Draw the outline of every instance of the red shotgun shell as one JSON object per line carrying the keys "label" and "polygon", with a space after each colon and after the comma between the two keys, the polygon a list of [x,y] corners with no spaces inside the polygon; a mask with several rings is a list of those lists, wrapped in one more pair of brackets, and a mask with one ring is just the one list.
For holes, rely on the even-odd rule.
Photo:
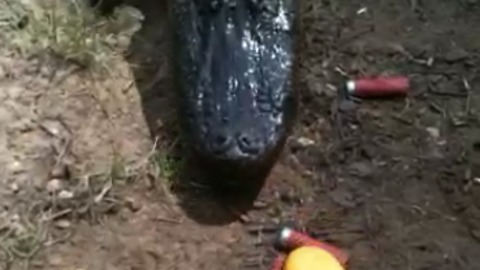
{"label": "red shotgun shell", "polygon": [[386,77],[368,78],[355,80],[351,80],[346,83],[346,88],[349,94],[359,97],[378,97],[383,96],[402,95],[406,95],[410,87],[410,81],[408,77],[402,76],[396,77]]}
{"label": "red shotgun shell", "polygon": [[270,270],[282,270],[283,268],[284,263],[286,259],[286,255],[284,254],[279,254],[274,260],[270,268]]}

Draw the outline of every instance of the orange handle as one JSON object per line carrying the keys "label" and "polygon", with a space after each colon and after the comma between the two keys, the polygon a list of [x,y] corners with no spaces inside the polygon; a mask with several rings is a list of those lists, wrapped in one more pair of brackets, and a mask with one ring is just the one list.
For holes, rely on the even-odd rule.
{"label": "orange handle", "polygon": [[281,233],[281,242],[286,248],[293,249],[303,246],[312,246],[320,248],[330,253],[345,267],[348,261],[349,256],[346,252],[339,248],[327,243],[322,242],[307,235],[293,230],[288,228],[284,228]]}

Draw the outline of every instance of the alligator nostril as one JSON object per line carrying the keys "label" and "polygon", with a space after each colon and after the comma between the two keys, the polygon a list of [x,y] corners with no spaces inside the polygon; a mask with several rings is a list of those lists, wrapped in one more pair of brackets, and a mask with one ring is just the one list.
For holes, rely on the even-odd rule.
{"label": "alligator nostril", "polygon": [[250,138],[244,135],[241,135],[239,139],[241,144],[246,147],[247,147],[251,146],[252,142]]}
{"label": "alligator nostril", "polygon": [[227,141],[228,143],[228,137],[224,135],[217,135],[214,140],[215,140],[215,144],[218,145],[224,145]]}
{"label": "alligator nostril", "polygon": [[241,151],[252,154],[255,154],[259,152],[260,144],[259,139],[254,136],[247,134],[244,133],[239,135],[238,140],[238,145]]}
{"label": "alligator nostril", "polygon": [[211,145],[212,149],[216,154],[220,154],[225,152],[230,146],[232,142],[232,141],[231,137],[226,134],[217,134],[212,137]]}

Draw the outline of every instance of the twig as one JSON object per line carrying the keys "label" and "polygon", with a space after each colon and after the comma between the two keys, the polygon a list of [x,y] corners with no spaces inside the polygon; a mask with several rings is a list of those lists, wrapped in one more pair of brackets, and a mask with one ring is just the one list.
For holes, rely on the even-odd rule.
{"label": "twig", "polygon": [[101,202],[108,192],[112,189],[113,185],[113,183],[111,179],[109,179],[105,185],[103,187],[101,192],[96,196],[94,200],[97,204]]}
{"label": "twig", "polygon": [[428,101],[428,106],[435,112],[439,113],[443,115],[445,114],[445,110],[439,106],[439,105],[432,101],[430,101],[429,103]]}
{"label": "twig", "polygon": [[20,258],[25,260],[29,260],[39,251],[42,246],[40,241],[36,241],[35,246],[30,252],[26,253],[23,252],[14,247],[11,247],[9,250],[16,256]]}
{"label": "twig", "polygon": [[54,167],[59,166],[62,162],[69,149],[70,149],[72,144],[72,140],[70,136],[69,138],[66,138],[66,140],[61,150],[58,154],[56,158],[54,159],[56,159]]}
{"label": "twig", "polygon": [[464,77],[463,76],[462,80],[464,87],[467,93],[467,96],[465,108],[465,115],[468,117],[470,115],[471,99],[471,86],[467,79]]}
{"label": "twig", "polygon": [[162,217],[156,217],[155,216],[154,221],[166,222],[167,223],[179,224],[183,223],[183,220],[178,220]]}
{"label": "twig", "polygon": [[57,238],[44,243],[43,246],[48,247],[50,247],[58,243],[63,242],[70,238],[73,234],[71,231],[67,233],[66,234],[66,235],[62,237],[59,237]]}
{"label": "twig", "polygon": [[410,126],[413,125],[413,121],[412,121],[408,119],[406,119],[399,115],[395,114],[394,115],[393,113],[392,118],[402,123]]}
{"label": "twig", "polygon": [[9,269],[10,266],[13,260],[13,256],[9,249],[4,245],[0,242],[0,251],[1,251],[5,254],[6,260],[4,262],[5,270]]}
{"label": "twig", "polygon": [[51,221],[57,219],[66,215],[72,212],[73,210],[70,208],[64,210],[54,214],[48,217],[46,217],[41,221]]}
{"label": "twig", "polygon": [[159,138],[160,137],[156,136],[154,143],[149,153],[141,160],[126,170],[128,170],[134,172],[135,172],[143,167],[149,163],[151,159],[155,154],[158,144]]}
{"label": "twig", "polygon": [[0,243],[6,242],[4,241],[9,238],[14,232],[14,229],[12,228],[8,228],[7,232],[0,238]]}

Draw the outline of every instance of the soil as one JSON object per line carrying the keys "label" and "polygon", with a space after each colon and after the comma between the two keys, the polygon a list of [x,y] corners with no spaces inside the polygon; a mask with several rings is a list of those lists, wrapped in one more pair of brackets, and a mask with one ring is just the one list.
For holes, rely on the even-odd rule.
{"label": "soil", "polygon": [[[197,187],[187,194],[165,189],[165,179],[153,180],[146,175],[118,185],[112,198],[119,204],[102,212],[95,221],[79,216],[73,224],[56,229],[50,242],[28,265],[33,269],[130,269],[267,269],[274,255],[270,231],[281,224],[290,223],[316,237],[346,250],[350,255],[349,269],[474,270],[480,265],[480,75],[480,38],[474,34],[480,24],[480,2],[474,0],[400,1],[305,0],[301,16],[299,62],[301,106],[300,118],[280,160],[273,170],[253,209],[241,215],[214,199],[205,188]],[[110,165],[112,154],[136,162],[148,155],[156,137],[159,150],[171,146],[175,141],[171,96],[173,91],[169,86],[163,5],[146,3],[139,6],[146,17],[141,30],[135,35],[125,65],[119,65],[117,78],[98,85],[89,84],[79,73],[57,65],[54,76],[42,66],[5,58],[1,93],[0,166],[11,169],[2,171],[1,189],[3,209],[15,209],[25,190],[43,189],[59,154],[69,140],[69,158],[63,158],[76,176]],[[407,98],[366,100],[338,98],[338,83],[345,79],[347,73],[349,77],[384,74],[407,75],[413,81]],[[52,125],[59,132],[47,132]]]}

